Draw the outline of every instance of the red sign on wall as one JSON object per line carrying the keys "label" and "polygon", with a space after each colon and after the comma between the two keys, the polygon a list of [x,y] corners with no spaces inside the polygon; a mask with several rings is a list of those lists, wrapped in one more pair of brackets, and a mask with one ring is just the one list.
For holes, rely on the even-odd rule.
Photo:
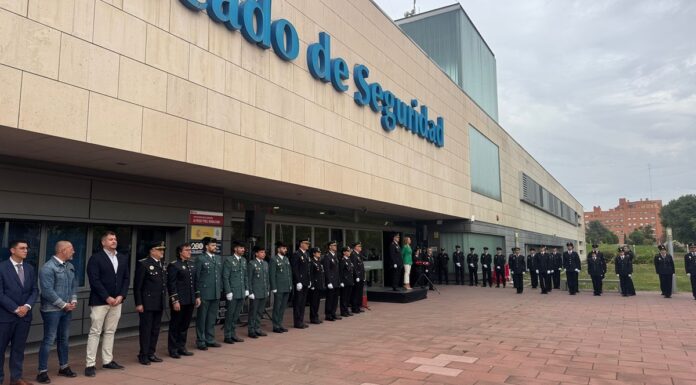
{"label": "red sign on wall", "polygon": [[204,211],[190,210],[189,219],[189,224],[192,225],[220,226],[223,226],[224,222],[223,213],[221,212],[214,212]]}

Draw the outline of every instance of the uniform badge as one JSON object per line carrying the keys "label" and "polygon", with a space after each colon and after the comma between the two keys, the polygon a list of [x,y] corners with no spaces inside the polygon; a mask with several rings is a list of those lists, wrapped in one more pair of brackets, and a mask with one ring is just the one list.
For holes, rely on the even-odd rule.
{"label": "uniform badge", "polygon": [[151,269],[149,270],[154,270],[154,266],[151,265],[149,268]]}
{"label": "uniform badge", "polygon": [[182,266],[182,269],[185,270],[188,268],[186,266]]}

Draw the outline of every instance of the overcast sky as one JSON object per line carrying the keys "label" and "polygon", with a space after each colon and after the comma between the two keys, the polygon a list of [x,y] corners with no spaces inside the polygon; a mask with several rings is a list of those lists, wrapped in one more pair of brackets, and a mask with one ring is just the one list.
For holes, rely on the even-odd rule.
{"label": "overcast sky", "polygon": [[[604,210],[616,206],[619,196],[634,200],[651,197],[666,202],[685,194],[696,194],[696,0],[463,0],[459,1],[496,55],[498,76],[499,116],[501,125],[579,200],[586,211],[599,204]],[[375,0],[395,20],[412,7],[412,0]],[[457,0],[417,0],[417,8],[423,12],[453,3]],[[652,195],[648,168],[652,168]]]}

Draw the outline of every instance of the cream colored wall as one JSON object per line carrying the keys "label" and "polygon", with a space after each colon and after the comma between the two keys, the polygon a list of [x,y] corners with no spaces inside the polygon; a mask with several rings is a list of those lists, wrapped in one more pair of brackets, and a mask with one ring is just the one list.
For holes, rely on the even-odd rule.
{"label": "cream colored wall", "polygon": [[[231,32],[202,13],[191,12],[176,0],[0,0],[0,121],[2,125],[165,158],[384,201],[463,218],[475,215],[478,220],[571,238],[580,238],[578,229],[519,201],[519,170],[523,170],[580,213],[583,208],[506,133],[491,120],[369,0],[273,0],[273,17],[290,19],[301,39],[300,56],[293,62],[284,62],[270,50],[263,50],[245,41],[239,32]],[[307,70],[305,50],[323,30],[332,36],[332,57],[343,57],[351,67],[359,63],[370,67],[370,81],[377,81],[403,99],[416,97],[430,108],[431,116],[445,117],[445,147],[440,149],[402,129],[386,134],[381,127],[378,115],[353,103],[353,82],[347,93],[337,93],[330,85],[314,80]],[[503,203],[470,192],[467,124],[471,124],[500,146]]]}

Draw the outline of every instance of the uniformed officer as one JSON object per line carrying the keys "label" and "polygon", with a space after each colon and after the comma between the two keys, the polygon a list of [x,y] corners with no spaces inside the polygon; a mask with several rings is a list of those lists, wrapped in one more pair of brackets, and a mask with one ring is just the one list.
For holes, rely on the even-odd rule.
{"label": "uniformed officer", "polygon": [[140,349],[137,360],[144,365],[148,365],[152,362],[159,363],[163,360],[155,355],[156,347],[160,330],[162,316],[165,304],[167,279],[162,259],[164,255],[165,245],[161,240],[149,244],[149,256],[137,262],[134,281],[134,297],[136,310],[139,314],[139,335]]}
{"label": "uniformed officer", "polygon": [[568,250],[564,252],[563,259],[565,263],[564,267],[566,270],[566,274],[568,286],[568,290],[570,295],[576,295],[579,291],[578,282],[579,274],[581,270],[581,261],[578,253],[574,250],[574,246],[572,242],[568,242],[566,245]]}
{"label": "uniformed officer", "polygon": [[435,258],[434,257],[432,248],[427,248],[427,250],[424,258],[426,263],[425,264],[425,274],[428,279],[428,284],[429,290],[434,290],[433,284],[432,284],[434,277]]}
{"label": "uniformed officer", "polygon": [[464,268],[465,258],[463,253],[461,250],[461,246],[457,245],[455,247],[455,251],[453,254],[453,258],[455,273],[456,285],[464,285]]}
{"label": "uniformed officer", "polygon": [[227,304],[224,326],[224,342],[230,344],[237,342],[243,342],[243,339],[237,336],[236,329],[245,300],[250,293],[248,282],[247,265],[247,261],[244,256],[246,251],[245,245],[238,241],[232,241],[232,248],[233,255],[224,257],[222,272],[223,289],[225,293]]}
{"label": "uniformed officer", "polygon": [[551,257],[552,259],[552,265],[553,269],[552,273],[553,289],[560,289],[560,284],[561,272],[563,268],[563,255],[559,252],[558,247],[554,246],[552,249]]}
{"label": "uniformed officer", "polygon": [[475,248],[470,248],[470,253],[466,257],[466,261],[468,266],[469,276],[469,286],[478,286],[478,273],[477,275],[478,267],[478,256],[475,252],[474,254]]}
{"label": "uniformed officer", "polygon": [[294,327],[300,329],[309,327],[304,321],[305,307],[310,283],[309,270],[309,266],[310,262],[308,252],[310,241],[309,239],[304,239],[299,242],[298,248],[293,255],[291,261],[293,276],[293,282],[295,286],[295,290],[293,298],[293,309]]}
{"label": "uniformed officer", "polygon": [[672,290],[672,281],[675,271],[673,257],[667,253],[667,248],[663,245],[658,245],[659,253],[654,256],[654,263],[656,272],[659,276],[660,286],[662,294],[665,298],[671,298]]}
{"label": "uniformed officer", "polygon": [[[492,255],[488,251],[488,247],[484,247],[483,250],[484,251],[481,255],[482,275],[482,286],[485,287],[487,286],[492,287],[493,280],[491,274],[491,270],[493,267],[493,259]],[[503,257],[503,266],[504,264],[504,255]],[[504,269],[503,271],[503,277],[504,275]]]}
{"label": "uniformed officer", "polygon": [[692,295],[696,301],[696,243],[688,243],[689,251],[690,252],[685,255],[685,269],[688,277],[690,278],[692,290]]}
{"label": "uniformed officer", "polygon": [[438,280],[438,284],[442,284],[444,276],[445,285],[449,285],[449,256],[446,252],[445,248],[441,248],[439,253],[437,257],[437,266]]}
{"label": "uniformed officer", "polygon": [[184,243],[176,247],[177,260],[169,263],[167,270],[167,284],[169,293],[170,307],[170,318],[168,334],[168,350],[170,357],[177,359],[183,356],[191,356],[194,354],[186,349],[187,334],[193,314],[194,309],[199,307],[201,303],[200,296],[195,279],[195,271],[193,262],[191,260],[191,247],[189,243]]}
{"label": "uniformed officer", "polygon": [[529,253],[526,258],[526,268],[530,273],[530,277],[532,289],[536,289],[539,283],[539,271],[537,267],[535,262],[536,250],[533,246],[529,249]]}
{"label": "uniformed officer", "polygon": [[325,290],[325,274],[321,258],[321,250],[317,247],[310,249],[310,256],[311,254],[309,269],[310,267],[310,287],[308,293],[308,301],[310,305],[310,323],[315,324],[319,324],[323,322],[319,319],[319,307],[322,294]]}
{"label": "uniformed officer", "polygon": [[[496,254],[493,261],[495,267],[496,283],[496,287],[500,287],[501,281],[505,289],[506,285],[505,270],[505,265],[506,261],[501,247],[496,247]],[[512,266],[509,267],[512,268]],[[484,283],[485,286],[485,280]]]}
{"label": "uniformed officer", "polygon": [[270,275],[270,287],[274,296],[272,318],[273,328],[273,332],[278,333],[282,333],[289,331],[283,325],[284,314],[289,300],[289,296],[292,289],[292,270],[290,262],[287,256],[287,246],[283,241],[278,241],[275,246],[276,254],[272,257],[269,265]]}
{"label": "uniformed officer", "polygon": [[223,290],[222,279],[222,259],[220,255],[216,254],[217,246],[217,239],[209,237],[205,237],[202,241],[204,248],[204,252],[196,257],[194,265],[195,271],[195,278],[199,288],[201,304],[197,310],[196,327],[196,344],[198,349],[202,350],[206,350],[210,347],[219,348],[221,345],[215,341],[215,325],[219,308],[220,297]]}
{"label": "uniformed officer", "polygon": [[339,259],[337,255],[337,241],[333,240],[327,243],[328,252],[324,256],[322,261],[325,273],[325,281],[327,288],[326,292],[325,313],[325,319],[329,321],[341,320],[343,317],[335,315],[337,310],[340,286],[339,265]]}
{"label": "uniformed officer", "polygon": [[260,246],[254,246],[252,252],[255,258],[248,263],[248,278],[247,278],[249,290],[249,311],[248,334],[249,338],[256,338],[260,336],[268,336],[265,332],[261,330],[261,319],[265,309],[266,301],[270,294],[269,271],[268,263],[265,261],[266,253],[265,249]]}
{"label": "uniformed officer", "polygon": [[351,247],[352,251],[350,257],[354,267],[355,281],[352,292],[351,306],[353,315],[363,312],[362,308],[362,304],[365,276],[365,267],[362,255],[362,243],[358,241],[353,243]]}
{"label": "uniformed officer", "polygon": [[622,296],[635,296],[636,294],[632,279],[633,266],[632,259],[625,254],[625,248],[619,247],[617,252],[619,253],[615,258],[615,271],[620,280],[620,285]]}
{"label": "uniformed officer", "polygon": [[354,284],[355,277],[353,264],[350,258],[351,249],[345,245],[341,250],[342,257],[339,260],[340,292],[340,306],[341,316],[346,317],[353,315],[350,310],[350,301]]}
{"label": "uniformed officer", "polygon": [[549,253],[547,253],[545,245],[540,247],[540,252],[535,255],[534,260],[536,271],[539,275],[539,282],[541,290],[541,294],[548,294],[552,288],[551,284],[552,264],[551,257]]}
{"label": "uniformed officer", "polygon": [[598,245],[594,244],[592,246],[593,249],[587,259],[588,269],[588,273],[592,280],[594,295],[597,296],[601,296],[602,292],[603,281],[602,281],[605,276],[607,267],[606,262],[602,253],[598,249]]}
{"label": "uniformed officer", "polygon": [[392,269],[392,291],[399,291],[399,285],[401,278],[402,270],[404,266],[401,248],[399,244],[400,240],[400,236],[397,232],[393,236],[392,242],[390,243],[389,254],[389,262]]}
{"label": "uniformed officer", "polygon": [[527,269],[524,255],[520,255],[520,248],[515,246],[512,250],[513,254],[509,255],[508,265],[509,265],[513,280],[513,284],[517,291],[517,295],[523,293],[524,284],[523,277]]}

